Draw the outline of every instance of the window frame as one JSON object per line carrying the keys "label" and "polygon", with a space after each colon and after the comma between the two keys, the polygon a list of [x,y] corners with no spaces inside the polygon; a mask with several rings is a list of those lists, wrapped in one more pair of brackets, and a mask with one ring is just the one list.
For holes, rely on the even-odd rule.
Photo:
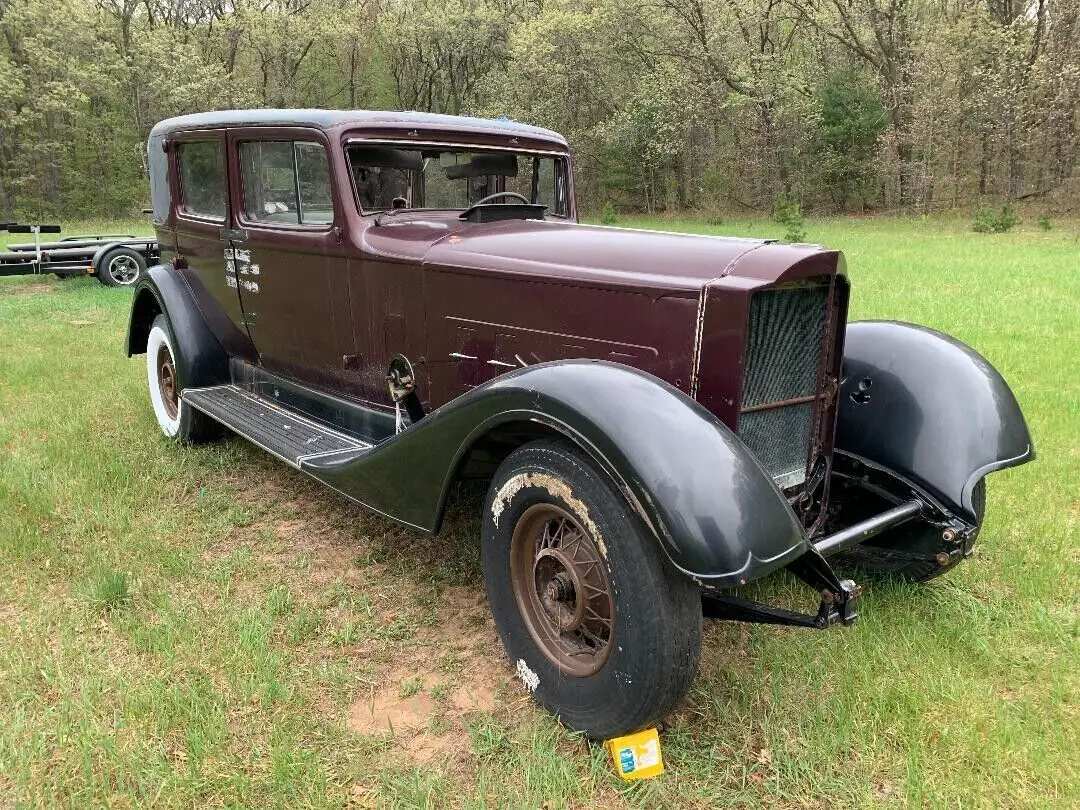
{"label": "window frame", "polygon": [[[544,213],[563,219],[569,219],[571,215],[567,189],[566,175],[571,171],[569,157],[565,156],[560,165],[559,157],[553,157],[552,178],[552,186],[551,191],[556,202],[562,201],[565,213],[549,212]],[[532,189],[531,195],[533,199],[538,199],[540,195],[540,161],[548,156],[536,155],[533,168]]]}
{"label": "window frame", "polygon": [[[175,213],[178,219],[204,225],[224,226],[229,220],[230,206],[228,154],[225,145],[225,140],[221,131],[180,133],[169,136],[166,142],[172,154],[176,180],[176,192],[174,204]],[[186,210],[184,206],[184,174],[181,154],[185,146],[198,143],[214,143],[218,146],[221,162],[224,197],[224,213],[221,217],[199,214]]]}
{"label": "window frame", "polygon": [[[571,155],[567,150],[481,144],[452,141],[420,141],[373,138],[347,137],[342,143],[351,193],[355,207],[362,218],[382,214],[393,209],[381,209],[365,210],[360,203],[356,187],[350,146],[385,146],[413,151],[425,148],[443,148],[449,150],[467,150],[471,152],[506,152],[538,158],[550,157],[555,160],[556,186],[562,190],[564,213],[546,211],[544,215],[570,221],[574,216],[570,201],[568,175],[572,172]],[[425,211],[443,211],[468,210],[464,208],[437,208],[426,207],[406,210]],[[538,162],[534,161],[533,178],[533,197],[536,196]]]}
{"label": "window frame", "polygon": [[[310,132],[297,132],[276,136],[257,133],[244,133],[237,136],[233,142],[231,151],[236,160],[237,174],[236,190],[237,206],[235,218],[238,224],[251,228],[310,233],[328,233],[337,225],[338,217],[333,166],[328,145]],[[310,144],[320,148],[326,161],[329,198],[333,215],[328,223],[290,223],[250,218],[246,209],[245,186],[245,167],[241,147],[251,143],[289,143],[292,147],[293,190],[296,196],[298,221],[304,213],[299,184],[299,173],[296,154],[296,144]]]}

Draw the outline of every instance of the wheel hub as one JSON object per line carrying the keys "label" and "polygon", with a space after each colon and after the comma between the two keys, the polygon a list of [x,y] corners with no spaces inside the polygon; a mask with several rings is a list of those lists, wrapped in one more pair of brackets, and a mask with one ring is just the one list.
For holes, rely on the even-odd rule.
{"label": "wheel hub", "polygon": [[534,570],[536,589],[543,607],[554,626],[562,633],[572,632],[580,626],[584,617],[587,599],[577,597],[585,590],[573,561],[556,549],[548,549],[537,555]]}
{"label": "wheel hub", "polygon": [[570,577],[566,572],[559,572],[549,581],[546,591],[546,598],[552,602],[564,602],[573,600],[574,593],[573,582]]}
{"label": "wheel hub", "polygon": [[139,270],[137,262],[129,256],[121,255],[112,259],[109,264],[108,271],[113,280],[119,284],[126,285],[131,283],[136,280]]}

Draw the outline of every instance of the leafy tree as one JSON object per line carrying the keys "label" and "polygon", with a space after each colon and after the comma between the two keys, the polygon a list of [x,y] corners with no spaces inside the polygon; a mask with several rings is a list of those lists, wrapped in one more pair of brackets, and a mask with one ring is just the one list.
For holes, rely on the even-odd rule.
{"label": "leafy tree", "polygon": [[858,0],[323,0],[0,0],[0,218],[127,215],[147,199],[145,136],[161,118],[198,110],[276,105],[415,109],[512,117],[562,131],[575,148],[575,178],[582,208],[596,212],[609,201],[625,212],[697,209],[717,218],[729,207],[767,211],[781,193],[798,199],[804,209],[929,209],[931,205],[968,206],[988,198],[1014,201],[1055,196],[1062,207],[1075,206],[1080,158],[1080,0]]}
{"label": "leafy tree", "polygon": [[878,179],[876,168],[881,136],[888,123],[888,114],[878,95],[856,73],[848,71],[830,77],[820,91],[821,115],[815,150],[819,156],[823,185],[833,198],[836,208],[843,210],[853,203],[863,208],[874,193],[874,186]]}

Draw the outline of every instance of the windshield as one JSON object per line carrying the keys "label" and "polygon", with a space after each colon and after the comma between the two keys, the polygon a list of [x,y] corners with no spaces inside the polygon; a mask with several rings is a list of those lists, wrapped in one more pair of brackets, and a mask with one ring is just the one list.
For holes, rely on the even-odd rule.
{"label": "windshield", "polygon": [[[532,203],[546,206],[548,214],[567,216],[566,162],[564,157],[526,153],[446,147],[416,148],[376,145],[354,145],[347,148],[351,176],[357,201],[364,214],[403,208],[416,208],[456,210],[465,209],[487,196],[500,192],[516,192]],[[512,203],[520,201],[513,197],[496,198],[493,203]]]}

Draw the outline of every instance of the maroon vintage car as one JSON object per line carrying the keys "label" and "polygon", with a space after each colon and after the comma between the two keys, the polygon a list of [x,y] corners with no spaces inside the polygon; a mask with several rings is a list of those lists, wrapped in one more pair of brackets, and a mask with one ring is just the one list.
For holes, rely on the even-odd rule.
{"label": "maroon vintage car", "polygon": [[[218,436],[223,425],[349,498],[418,530],[438,532],[449,488],[466,477],[489,481],[481,542],[486,592],[500,634],[522,684],[568,725],[599,739],[653,724],[679,703],[696,672],[704,616],[820,628],[855,619],[856,586],[825,562],[833,554],[840,568],[929,580],[970,554],[982,519],[986,474],[1033,458],[1033,445],[1016,399],[995,369],[971,348],[934,330],[898,322],[846,322],[848,287],[842,255],[825,247],[596,227],[577,224],[570,150],[555,132],[513,122],[413,113],[250,109],[193,115],[162,121],[150,135],[152,200],[162,259],[136,285],[127,354],[146,354],[151,404],[164,434],[194,443]],[[810,585],[821,599],[817,611],[804,614],[749,600],[732,591],[784,567]]]}

